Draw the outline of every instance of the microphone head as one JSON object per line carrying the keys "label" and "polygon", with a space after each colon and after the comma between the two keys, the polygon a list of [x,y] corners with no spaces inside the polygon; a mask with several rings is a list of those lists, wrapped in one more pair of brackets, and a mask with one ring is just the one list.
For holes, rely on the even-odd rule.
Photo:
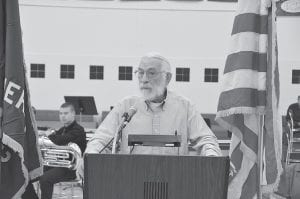
{"label": "microphone head", "polygon": [[128,117],[127,122],[130,122],[131,118],[135,115],[137,111],[136,107],[132,106],[132,108],[131,106],[128,112]]}
{"label": "microphone head", "polygon": [[123,119],[126,120],[127,120],[129,116],[128,112],[124,112],[122,116]]}

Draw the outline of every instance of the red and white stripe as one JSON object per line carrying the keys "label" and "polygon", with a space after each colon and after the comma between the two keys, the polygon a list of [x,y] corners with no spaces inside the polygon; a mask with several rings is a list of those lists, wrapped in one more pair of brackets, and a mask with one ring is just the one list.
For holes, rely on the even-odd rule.
{"label": "red and white stripe", "polygon": [[[277,63],[271,61],[270,56],[275,56],[268,47],[268,43],[273,39],[270,26],[271,22],[268,18],[268,9],[271,5],[271,0],[239,0],[230,43],[229,54],[226,61],[224,72],[216,119],[218,123],[233,133],[230,150],[231,168],[231,175],[228,190],[228,198],[233,199],[251,199],[257,197],[258,188],[261,184],[259,179],[258,170],[258,158],[259,148],[258,143],[259,135],[262,131],[262,123],[271,128],[267,129],[266,134],[271,141],[263,150],[269,157],[266,156],[266,161],[264,165],[266,175],[274,175],[276,177],[266,177],[267,181],[266,184],[276,184],[279,178],[280,168],[278,160],[280,154],[275,148],[281,145],[278,139],[280,132],[281,127],[278,126],[278,113],[277,109],[279,95],[275,91],[275,86],[279,86],[275,81],[279,83],[276,71]],[[272,169],[273,174],[270,174],[270,162],[274,165]],[[274,136],[273,132],[278,133],[278,136]],[[263,115],[266,120],[262,121]]]}

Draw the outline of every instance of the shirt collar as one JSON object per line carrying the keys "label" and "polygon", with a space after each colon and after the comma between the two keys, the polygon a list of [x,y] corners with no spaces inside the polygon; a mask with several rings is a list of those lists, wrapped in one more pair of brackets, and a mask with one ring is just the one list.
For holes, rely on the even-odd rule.
{"label": "shirt collar", "polygon": [[65,126],[65,129],[69,129],[73,128],[74,124],[75,126],[76,120],[75,120],[67,126]]}
{"label": "shirt collar", "polygon": [[[165,99],[161,102],[159,106],[163,112],[165,109],[165,105],[169,98],[169,92],[166,88],[165,95]],[[150,104],[151,102],[147,100],[144,101],[146,105],[146,110],[149,111],[149,110],[153,112],[153,110],[151,108]]]}

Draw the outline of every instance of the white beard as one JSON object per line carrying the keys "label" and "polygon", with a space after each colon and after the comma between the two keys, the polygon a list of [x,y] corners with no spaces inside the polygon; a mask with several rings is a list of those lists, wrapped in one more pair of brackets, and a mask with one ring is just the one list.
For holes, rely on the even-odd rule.
{"label": "white beard", "polygon": [[150,101],[152,101],[160,97],[164,94],[165,90],[166,89],[162,86],[158,86],[160,87],[156,87],[156,88],[151,90],[151,91],[148,89],[140,89],[141,92],[145,100]]}

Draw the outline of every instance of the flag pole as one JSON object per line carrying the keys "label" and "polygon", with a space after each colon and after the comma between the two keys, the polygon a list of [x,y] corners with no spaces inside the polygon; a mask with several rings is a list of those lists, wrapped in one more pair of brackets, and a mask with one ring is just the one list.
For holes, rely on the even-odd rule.
{"label": "flag pole", "polygon": [[257,177],[258,175],[257,184],[257,197],[258,199],[262,199],[262,189],[263,165],[263,145],[264,139],[263,141],[264,125],[264,115],[260,115],[259,118],[259,127],[258,144],[258,152],[257,163],[258,167],[257,170],[258,172]]}
{"label": "flag pole", "polygon": [[[262,199],[262,187],[264,183],[264,170],[265,170],[263,165],[264,161],[264,140],[265,114],[261,115],[260,116],[259,126],[258,145],[258,190],[257,197],[258,199]],[[270,0],[271,4],[271,8],[269,9],[268,24],[268,53],[273,53],[273,51],[269,49],[273,49],[273,42],[272,44],[274,34],[273,33],[273,26],[276,9],[276,0]],[[271,62],[271,65],[273,65],[273,60],[269,58],[268,62]]]}

